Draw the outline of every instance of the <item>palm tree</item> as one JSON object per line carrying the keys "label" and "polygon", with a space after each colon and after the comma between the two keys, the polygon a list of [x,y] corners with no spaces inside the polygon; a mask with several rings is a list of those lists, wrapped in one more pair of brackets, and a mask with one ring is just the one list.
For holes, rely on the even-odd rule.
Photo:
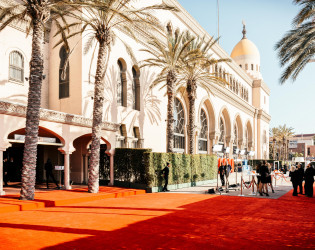
{"label": "palm tree", "polygon": [[29,86],[26,116],[26,129],[23,159],[21,196],[20,199],[25,200],[34,200],[36,172],[38,133],[41,98],[41,90],[43,75],[43,49],[45,26],[48,20],[52,17],[59,18],[64,25],[66,22],[64,17],[69,13],[65,7],[70,5],[71,1],[65,0],[21,0],[0,10],[0,32],[6,27],[13,23],[25,23],[27,36],[32,31],[32,48],[30,64]]}
{"label": "palm tree", "polygon": [[[284,125],[279,125],[279,127],[275,127],[271,129],[272,136],[274,140],[274,143],[278,144],[278,149],[280,152],[279,157],[284,159],[286,154],[286,152],[285,154],[287,144],[287,140],[294,135],[294,131],[293,133],[294,128],[290,127],[287,127],[285,123]],[[281,152],[281,147],[282,149],[282,155]]]}
{"label": "palm tree", "polygon": [[[232,60],[228,59],[214,59],[210,53],[212,46],[218,41],[211,39],[206,43],[205,38],[196,37],[190,44],[187,48],[185,52],[189,54],[182,62],[182,68],[181,75],[179,81],[180,83],[185,84],[189,102],[189,126],[188,130],[189,146],[189,153],[194,155],[195,139],[195,103],[197,96],[197,87],[198,85],[205,89],[209,92],[211,92],[211,83],[214,83],[223,85],[228,84],[225,79],[219,77],[214,73],[209,72],[210,67],[221,62],[228,62]],[[187,31],[185,35],[184,41],[188,40],[188,42],[192,38],[191,34]]]}
{"label": "palm tree", "polygon": [[152,87],[162,82],[166,82],[168,100],[167,111],[167,152],[173,152],[174,144],[174,102],[177,79],[177,77],[180,72],[182,68],[182,61],[184,57],[187,57],[187,53],[184,52],[194,38],[192,38],[187,40],[183,43],[184,33],[181,33],[179,29],[173,31],[171,23],[168,23],[166,28],[165,41],[161,41],[157,38],[152,36],[148,44],[152,46],[152,50],[147,49],[143,50],[152,56],[152,57],[143,61],[143,65],[140,67],[157,67],[161,69],[161,70],[151,87]]}
{"label": "palm tree", "polygon": [[314,61],[315,49],[314,43],[315,43],[315,0],[293,0],[293,3],[298,4],[302,6],[302,8],[293,21],[294,28],[285,34],[285,36],[275,45],[275,49],[278,50],[278,56],[280,60],[281,67],[287,65],[280,79],[280,83],[283,84],[291,77],[294,82],[299,74],[309,62]]}
{"label": "palm tree", "polygon": [[[92,46],[95,41],[98,46],[98,53],[94,87],[94,97],[93,118],[92,133],[91,152],[89,164],[89,172],[88,191],[91,193],[97,193],[99,189],[99,169],[100,149],[101,129],[103,120],[104,88],[105,84],[104,80],[107,64],[107,58],[109,58],[111,47],[117,38],[125,45],[127,51],[135,62],[136,61],[131,49],[116,33],[119,30],[126,33],[136,40],[137,40],[136,32],[139,37],[140,30],[149,30],[160,28],[158,19],[149,12],[156,10],[176,10],[175,8],[164,4],[149,6],[138,8],[132,6],[138,0],[95,0],[91,1],[77,0],[73,4],[82,8],[77,10],[72,16],[77,20],[67,26],[60,28],[56,35],[61,35],[62,38],[58,44],[63,43],[67,43],[67,40],[77,35],[86,34],[90,35],[84,51],[88,51]],[[79,27],[83,27],[78,31],[67,34],[67,31],[72,27]]]}

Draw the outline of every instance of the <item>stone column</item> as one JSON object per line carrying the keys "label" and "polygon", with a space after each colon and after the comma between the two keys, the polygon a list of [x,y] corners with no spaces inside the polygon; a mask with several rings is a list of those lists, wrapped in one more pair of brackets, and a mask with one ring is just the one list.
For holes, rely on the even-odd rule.
{"label": "stone column", "polygon": [[115,154],[114,150],[111,150],[110,155],[110,179],[109,186],[114,186],[114,152]]}
{"label": "stone column", "polygon": [[2,148],[0,148],[0,196],[3,195],[5,195],[5,191],[3,191],[3,152],[6,150]]}
{"label": "stone column", "polygon": [[64,156],[64,185],[66,190],[71,190],[70,179],[70,154],[73,152],[65,151],[63,152]]}

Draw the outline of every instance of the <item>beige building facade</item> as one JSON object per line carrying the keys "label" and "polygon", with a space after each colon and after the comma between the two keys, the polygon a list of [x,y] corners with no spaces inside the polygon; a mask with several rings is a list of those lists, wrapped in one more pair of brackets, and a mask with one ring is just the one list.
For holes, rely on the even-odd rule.
{"label": "beige building facade", "polygon": [[[53,35],[56,29],[53,21],[45,39],[44,52],[45,63],[42,93],[42,105],[39,135],[37,179],[45,179],[43,166],[47,159],[51,158],[54,165],[65,165],[65,188],[70,188],[69,179],[77,183],[86,183],[88,178],[87,173],[93,108],[94,82],[93,76],[96,65],[96,59],[92,50],[84,54],[84,46],[88,37],[84,36],[71,40],[71,45],[76,47],[70,58],[65,78],[60,77],[61,67],[67,55],[62,47],[53,48],[56,40]],[[244,29],[242,38],[229,56],[217,43],[212,52],[215,58],[232,58],[231,62],[219,64],[209,70],[226,79],[231,85],[224,87],[211,83],[212,94],[198,86],[196,105],[196,138],[195,153],[212,153],[212,147],[218,143],[230,148],[230,152],[227,157],[233,158],[233,148],[256,152],[254,158],[265,159],[269,156],[269,123],[271,118],[269,114],[269,101],[270,91],[260,72],[260,57],[258,49],[247,37]],[[153,152],[166,152],[166,129],[167,103],[166,88],[162,85],[153,88],[149,87],[159,72],[157,68],[140,68],[132,60],[121,42],[117,40],[110,55],[105,79],[104,123],[102,133],[102,156],[101,163],[111,167],[107,177],[113,185],[113,167],[115,148],[120,147],[152,148]],[[23,136],[25,132],[25,116],[28,88],[29,62],[31,55],[31,37],[26,37],[22,27],[12,25],[0,32],[0,117],[0,157],[14,157],[18,168],[22,168]],[[179,153],[188,153],[187,127],[188,123],[188,99],[185,89],[179,88],[176,93],[175,108],[175,151]],[[184,30],[189,29],[194,35],[211,37],[175,0],[166,1],[180,9],[177,13],[155,11],[164,26],[171,20],[173,26]],[[151,49],[144,40],[136,41],[122,32],[117,31],[121,38],[133,49],[138,62],[149,57],[142,49]],[[138,4],[145,4],[143,0]]]}

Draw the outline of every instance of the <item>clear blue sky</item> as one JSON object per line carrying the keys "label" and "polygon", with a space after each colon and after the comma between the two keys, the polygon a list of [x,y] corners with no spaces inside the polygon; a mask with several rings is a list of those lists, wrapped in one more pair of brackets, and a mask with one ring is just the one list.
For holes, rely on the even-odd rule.
{"label": "clear blue sky", "polygon": [[[285,124],[290,127],[293,127],[295,133],[315,133],[315,62],[308,65],[295,82],[289,81],[283,85],[279,85],[279,80],[282,70],[279,65],[279,61],[274,46],[292,26],[292,20],[298,12],[299,7],[292,4],[292,0],[219,0],[220,18],[220,45],[230,54],[234,46],[239,42],[242,37],[242,20],[245,20],[247,29],[247,38],[255,43],[260,52],[261,60],[261,72],[264,80],[271,89],[270,104],[270,115],[273,116],[269,127],[275,127]],[[177,0],[201,25],[209,34],[216,37],[218,36],[217,29],[218,24],[217,17],[217,0]]]}

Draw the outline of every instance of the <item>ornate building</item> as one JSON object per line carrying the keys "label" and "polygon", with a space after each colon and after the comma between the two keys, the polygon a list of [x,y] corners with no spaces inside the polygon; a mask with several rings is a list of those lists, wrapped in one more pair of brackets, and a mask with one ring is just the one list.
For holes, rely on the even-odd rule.
{"label": "ornate building", "polygon": [[[61,77],[62,68],[67,54],[63,47],[54,48],[56,28],[52,22],[44,44],[45,53],[44,76],[42,91],[42,107],[39,133],[37,178],[40,180],[44,178],[43,164],[50,157],[54,165],[64,165],[67,172],[71,170],[70,179],[77,183],[86,183],[91,132],[94,86],[93,72],[95,72],[96,62],[92,52],[84,54],[85,37],[72,39],[70,44],[78,47],[70,57],[65,77]],[[262,78],[260,71],[260,57],[258,49],[246,36],[245,26],[242,39],[234,48],[230,56],[217,44],[213,46],[213,57],[218,58],[232,58],[231,62],[220,64],[209,70],[230,82],[228,87],[224,87],[211,83],[212,94],[198,86],[196,105],[196,118],[197,123],[195,153],[211,154],[213,145],[222,144],[226,147],[242,149],[248,151],[255,151],[255,158],[262,159],[268,157],[269,125],[269,88]],[[166,88],[161,85],[151,89],[150,85],[159,71],[153,68],[140,68],[135,65],[121,42],[117,41],[112,49],[105,78],[106,86],[105,92],[104,123],[102,133],[102,146],[104,161],[113,167],[115,148],[120,147],[152,148],[156,152],[166,152],[166,114],[167,105]],[[25,113],[27,101],[29,68],[29,62],[31,54],[31,37],[26,37],[20,26],[16,25],[5,28],[0,34],[0,115],[0,156],[8,157],[13,156],[19,168],[21,168],[25,128]],[[185,89],[181,88],[176,92],[175,109],[175,136],[174,141],[175,151],[181,153],[188,152],[187,126],[188,122],[188,98]],[[174,27],[178,27],[182,30],[188,29],[195,35],[210,37],[205,31],[176,0],[166,1],[181,10],[177,13],[165,12],[157,13],[163,25],[171,21]],[[136,41],[124,33],[117,31],[122,39],[132,47],[138,61],[145,60],[149,56],[140,50],[150,48],[145,41]],[[233,158],[233,149],[228,156]],[[71,188],[69,183],[65,183],[66,188]],[[0,2],[5,5],[8,0]]]}

